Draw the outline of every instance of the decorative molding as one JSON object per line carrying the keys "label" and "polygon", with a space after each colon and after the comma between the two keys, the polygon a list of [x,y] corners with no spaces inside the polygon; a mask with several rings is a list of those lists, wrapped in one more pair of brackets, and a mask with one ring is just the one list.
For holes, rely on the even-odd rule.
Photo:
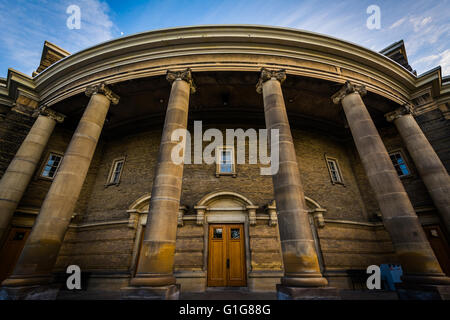
{"label": "decorative molding", "polygon": [[256,86],[256,89],[257,93],[261,94],[262,93],[262,89],[263,83],[273,78],[279,81],[281,85],[285,81],[286,77],[286,71],[285,69],[275,70],[270,70],[266,68],[262,68],[259,80]]}
{"label": "decorative molding", "polygon": [[446,120],[450,120],[450,103],[446,103],[438,106],[438,107],[441,112],[443,116]]}
{"label": "decorative molding", "polygon": [[367,92],[367,91],[364,85],[356,85],[350,82],[351,81],[346,81],[343,87],[331,97],[333,103],[338,104],[339,104],[344,97],[349,94],[354,93],[358,93],[362,96],[364,96]]}
{"label": "decorative molding", "polygon": [[32,117],[37,117],[41,115],[49,118],[54,120],[59,123],[62,123],[66,117],[66,116],[53,110],[49,108],[45,105],[43,105],[41,106],[33,112]]}
{"label": "decorative molding", "polygon": [[388,122],[392,122],[397,119],[405,115],[411,114],[409,115],[415,116],[415,111],[413,106],[409,104],[404,104],[404,105],[389,113],[385,114],[385,117]]}
{"label": "decorative molding", "polygon": [[86,96],[90,97],[91,96],[95,94],[101,93],[102,94],[110,100],[112,104],[117,105],[119,102],[120,97],[116,94],[103,82],[98,84],[88,86],[85,91]]}
{"label": "decorative molding", "polygon": [[182,71],[175,71],[167,70],[166,77],[167,81],[169,81],[172,85],[174,81],[178,80],[182,80],[188,83],[189,84],[191,93],[195,93],[196,89],[196,87],[193,80],[190,67],[186,69]]}

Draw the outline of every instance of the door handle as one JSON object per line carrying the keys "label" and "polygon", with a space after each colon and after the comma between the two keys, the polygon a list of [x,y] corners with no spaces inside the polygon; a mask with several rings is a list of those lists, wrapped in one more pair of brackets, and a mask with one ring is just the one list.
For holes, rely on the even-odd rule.
{"label": "door handle", "polygon": [[231,260],[227,259],[226,264],[227,269],[229,269],[230,265],[230,261]]}

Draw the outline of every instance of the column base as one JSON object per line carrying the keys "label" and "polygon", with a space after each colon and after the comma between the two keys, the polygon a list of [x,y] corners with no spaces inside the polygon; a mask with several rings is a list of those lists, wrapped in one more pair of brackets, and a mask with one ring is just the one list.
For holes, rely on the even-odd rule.
{"label": "column base", "polygon": [[290,286],[293,287],[324,287],[328,285],[328,280],[320,275],[319,273],[317,276],[303,275],[297,276],[285,276],[281,278],[281,284],[288,287]]}
{"label": "column base", "polygon": [[329,287],[294,287],[286,286],[282,284],[277,284],[277,299],[280,300],[339,300],[341,299],[337,288]]}
{"label": "column base", "polygon": [[2,286],[0,289],[0,300],[55,300],[59,292],[61,284],[50,284],[48,285],[43,285],[21,286],[15,286],[11,287],[7,286]]}
{"label": "column base", "polygon": [[121,299],[126,300],[178,300],[180,293],[180,284],[174,284],[172,285],[163,286],[157,287],[127,287],[121,288]]}
{"label": "column base", "polygon": [[420,285],[431,285],[446,286],[450,286],[450,277],[446,277],[443,273],[442,276],[438,275],[408,275],[408,274],[402,276],[402,281],[407,285],[413,285],[411,286]]}
{"label": "column base", "polygon": [[130,286],[143,287],[159,287],[172,285],[176,284],[176,278],[172,275],[142,275],[138,274],[130,280]]}
{"label": "column base", "polygon": [[11,275],[11,276],[4,280],[1,284],[2,286],[7,287],[19,287],[44,286],[48,285],[53,282],[54,279],[52,275],[39,275],[23,276],[25,275],[17,276]]}

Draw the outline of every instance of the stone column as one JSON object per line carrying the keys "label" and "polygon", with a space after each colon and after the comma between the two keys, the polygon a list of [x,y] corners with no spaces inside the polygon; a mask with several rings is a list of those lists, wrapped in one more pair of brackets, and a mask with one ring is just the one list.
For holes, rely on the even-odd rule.
{"label": "stone column", "polygon": [[56,123],[64,121],[64,116],[42,105],[32,116],[37,118],[33,125],[4,174],[0,182],[0,245],[6,234],[12,217],[35,171],[49,138],[53,131]]}
{"label": "stone column", "polygon": [[[190,93],[195,91],[190,69],[178,72],[167,71],[167,80],[172,83],[171,91],[165,118],[158,158],[158,162],[152,187],[148,218],[138,266],[136,275],[130,282],[131,286],[144,287],[161,287],[160,293],[156,288],[151,292],[147,291],[145,295],[149,298],[153,298],[152,292],[167,299],[173,298],[176,293],[177,289],[172,286],[176,281],[173,272],[177,225],[177,219],[181,193],[183,170],[184,163],[177,164],[171,160],[172,149],[180,142],[171,140],[172,133],[177,129],[186,129],[187,125],[189,99]],[[139,298],[134,290],[128,297]]]}
{"label": "stone column", "polygon": [[[328,282],[321,274],[313,237],[308,217],[308,213],[298,167],[297,160],[281,87],[281,83],[286,79],[285,70],[273,71],[263,68],[256,91],[263,94],[265,118],[267,130],[279,129],[279,172],[272,176],[277,212],[285,274],[281,281],[282,285],[292,287],[315,287],[326,286]],[[292,292],[284,292],[290,296]],[[272,153],[276,151],[272,149]]]}
{"label": "stone column", "polygon": [[386,115],[387,120],[394,123],[404,142],[431,197],[439,212],[448,232],[450,232],[450,178],[440,159],[429,142],[414,118],[412,108],[406,105]]}
{"label": "stone column", "polygon": [[402,265],[405,282],[426,283],[448,283],[449,279],[445,277],[435,256],[429,244],[416,214],[375,126],[360,96],[366,92],[363,86],[359,87],[347,82],[341,90],[332,97],[334,104],[341,102],[357,149],[370,184],[374,192],[382,214],[384,224],[391,237],[394,247]]}
{"label": "stone column", "polygon": [[51,274],[74,209],[89,167],[111,102],[116,105],[120,99],[110,89],[103,84],[88,87],[86,93],[91,98],[70,142],[58,171],[42,205],[35,224],[22,252],[12,275],[1,284],[6,287],[29,286],[37,284],[46,284],[52,281]]}

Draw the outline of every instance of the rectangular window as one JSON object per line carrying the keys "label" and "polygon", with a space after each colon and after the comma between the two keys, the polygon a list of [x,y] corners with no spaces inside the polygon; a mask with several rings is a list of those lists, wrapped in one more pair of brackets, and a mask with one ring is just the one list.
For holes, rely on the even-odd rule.
{"label": "rectangular window", "polygon": [[121,159],[117,159],[113,160],[113,162],[110,173],[108,181],[108,185],[114,184],[118,184],[119,183],[125,159],[123,158],[119,158]]}
{"label": "rectangular window", "polygon": [[394,152],[389,154],[390,157],[396,171],[399,177],[406,176],[410,174],[410,171],[406,164],[402,155],[401,152]]}
{"label": "rectangular window", "polygon": [[63,156],[54,153],[50,153],[48,157],[45,165],[42,170],[41,175],[41,177],[52,179],[55,177],[61,163]]}
{"label": "rectangular window", "polygon": [[332,158],[326,157],[327,166],[329,171],[330,176],[332,184],[338,183],[343,184],[343,180],[342,176],[337,160]]}
{"label": "rectangular window", "polygon": [[218,147],[216,151],[216,152],[217,165],[216,176],[223,175],[231,175],[235,176],[235,168],[234,155],[233,148],[231,147]]}

